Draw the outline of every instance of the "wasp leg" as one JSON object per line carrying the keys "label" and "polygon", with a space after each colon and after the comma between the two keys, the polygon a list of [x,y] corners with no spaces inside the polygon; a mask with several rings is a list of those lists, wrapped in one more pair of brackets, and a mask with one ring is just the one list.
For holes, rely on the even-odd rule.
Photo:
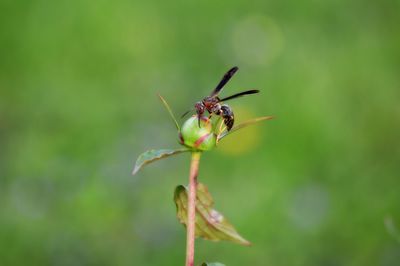
{"label": "wasp leg", "polygon": [[220,105],[219,107],[218,105],[218,108],[213,109],[211,113],[210,111],[210,116],[214,114],[219,117],[218,120],[218,122],[214,125],[218,125],[219,122],[219,129],[218,134],[222,132],[226,128],[222,129],[222,127],[224,124],[225,123],[220,123],[220,118],[224,119],[223,118],[223,112]]}
{"label": "wasp leg", "polygon": [[228,105],[221,105],[221,111],[223,119],[228,131],[230,131],[232,128],[234,124],[234,115],[231,109]]}
{"label": "wasp leg", "polygon": [[201,127],[200,120],[205,110],[205,108],[202,102],[197,102],[195,105],[196,112],[198,117],[198,124],[199,128]]}
{"label": "wasp leg", "polygon": [[224,123],[222,121],[219,126],[219,131],[217,132],[222,133],[226,128],[226,127]]}

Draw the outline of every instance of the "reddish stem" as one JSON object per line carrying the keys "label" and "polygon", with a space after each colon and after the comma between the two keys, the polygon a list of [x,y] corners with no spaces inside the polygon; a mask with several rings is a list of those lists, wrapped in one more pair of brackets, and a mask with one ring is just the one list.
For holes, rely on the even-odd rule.
{"label": "reddish stem", "polygon": [[195,230],[196,210],[195,206],[196,202],[196,198],[197,180],[201,152],[192,152],[189,180],[189,190],[188,205],[187,230],[187,235],[186,258],[186,266],[194,266],[194,258],[195,236]]}

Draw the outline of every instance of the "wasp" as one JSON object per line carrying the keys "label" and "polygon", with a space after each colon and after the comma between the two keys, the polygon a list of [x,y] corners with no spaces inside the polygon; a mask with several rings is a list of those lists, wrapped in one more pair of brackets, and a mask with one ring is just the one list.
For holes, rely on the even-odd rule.
{"label": "wasp", "polygon": [[[234,124],[234,114],[231,108],[222,102],[243,96],[258,93],[260,90],[249,90],[238,93],[221,99],[218,96],[221,91],[226,84],[238,70],[236,66],[227,71],[211,94],[200,101],[195,103],[194,108],[197,114],[200,128],[200,119],[205,112],[207,111],[210,115],[214,114],[222,117],[228,131],[230,131]],[[183,117],[191,111],[188,111],[181,116]]]}

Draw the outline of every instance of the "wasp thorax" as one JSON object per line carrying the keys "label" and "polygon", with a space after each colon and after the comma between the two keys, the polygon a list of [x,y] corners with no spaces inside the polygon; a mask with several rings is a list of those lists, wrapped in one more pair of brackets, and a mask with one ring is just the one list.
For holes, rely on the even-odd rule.
{"label": "wasp thorax", "polygon": [[204,151],[212,149],[216,146],[216,136],[213,131],[213,127],[212,122],[208,117],[202,117],[200,120],[200,128],[199,123],[198,116],[196,115],[186,120],[182,127],[179,135],[181,144],[194,149]]}

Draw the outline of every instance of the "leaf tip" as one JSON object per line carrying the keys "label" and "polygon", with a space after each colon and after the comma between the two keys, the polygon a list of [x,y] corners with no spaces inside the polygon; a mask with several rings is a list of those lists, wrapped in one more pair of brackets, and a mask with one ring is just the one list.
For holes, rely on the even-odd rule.
{"label": "leaf tip", "polygon": [[249,247],[253,245],[252,243],[246,240],[243,242],[244,247],[245,246],[248,246]]}
{"label": "leaf tip", "polygon": [[138,167],[136,165],[132,172],[132,174],[131,172],[132,176],[136,175],[136,173],[141,169]]}
{"label": "leaf tip", "polygon": [[157,94],[158,96],[164,106],[167,110],[170,116],[175,124],[175,128],[176,127],[178,131],[180,131],[180,127],[176,119],[174,114],[173,114],[172,110],[166,100],[158,93]]}

